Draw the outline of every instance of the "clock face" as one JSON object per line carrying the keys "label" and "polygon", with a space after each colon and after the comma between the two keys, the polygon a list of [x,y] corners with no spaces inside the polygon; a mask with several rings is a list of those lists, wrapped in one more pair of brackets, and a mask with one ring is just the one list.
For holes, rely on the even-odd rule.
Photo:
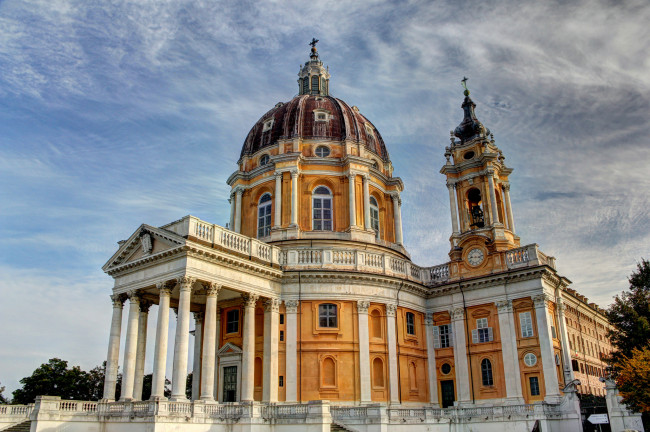
{"label": "clock face", "polygon": [[484,258],[484,252],[481,250],[483,249],[475,248],[471,250],[470,250],[467,256],[467,260],[470,265],[473,266],[477,266],[481,264],[483,262]]}

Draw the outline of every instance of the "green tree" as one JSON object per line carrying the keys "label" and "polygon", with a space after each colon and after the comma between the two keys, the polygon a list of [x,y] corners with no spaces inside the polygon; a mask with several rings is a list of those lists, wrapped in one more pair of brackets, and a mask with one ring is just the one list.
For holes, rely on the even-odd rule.
{"label": "green tree", "polygon": [[626,357],[620,362],[616,379],[617,386],[625,404],[635,412],[650,413],[650,348],[646,347],[642,349],[634,349],[630,358]]}
{"label": "green tree", "polygon": [[615,301],[608,310],[607,314],[609,321],[615,328],[609,332],[610,339],[615,349],[610,359],[611,364],[615,370],[620,369],[621,363],[632,357],[634,348],[642,349],[650,345],[650,264],[648,260],[643,259],[637,265],[637,269],[629,278],[629,291],[625,291],[615,297]]}
{"label": "green tree", "polygon": [[8,402],[8,401],[2,393],[4,392],[5,388],[5,386],[1,386],[0,384],[0,404],[7,404]]}

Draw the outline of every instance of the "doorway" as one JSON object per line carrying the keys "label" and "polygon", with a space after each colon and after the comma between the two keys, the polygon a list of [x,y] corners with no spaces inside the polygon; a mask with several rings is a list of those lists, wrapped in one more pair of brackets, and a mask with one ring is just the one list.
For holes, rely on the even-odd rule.
{"label": "doorway", "polygon": [[446,408],[453,405],[455,400],[454,387],[454,380],[446,380],[440,382],[441,393],[442,399],[442,408]]}
{"label": "doorway", "polygon": [[237,366],[228,366],[223,368],[223,402],[237,402]]}

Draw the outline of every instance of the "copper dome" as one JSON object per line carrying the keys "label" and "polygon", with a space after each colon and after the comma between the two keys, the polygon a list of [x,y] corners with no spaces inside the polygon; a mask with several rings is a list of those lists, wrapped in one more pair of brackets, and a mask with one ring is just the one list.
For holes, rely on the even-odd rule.
{"label": "copper dome", "polygon": [[[364,144],[366,148],[377,155],[384,161],[388,162],[389,158],[384,142],[378,130],[360,113],[356,107],[351,107],[342,100],[329,96],[301,94],[286,103],[279,103],[258,120],[249,132],[242,148],[240,157],[249,156],[264,148],[276,145],[278,140],[299,138],[329,141],[339,141],[350,140]],[[324,113],[325,119],[319,120]]]}

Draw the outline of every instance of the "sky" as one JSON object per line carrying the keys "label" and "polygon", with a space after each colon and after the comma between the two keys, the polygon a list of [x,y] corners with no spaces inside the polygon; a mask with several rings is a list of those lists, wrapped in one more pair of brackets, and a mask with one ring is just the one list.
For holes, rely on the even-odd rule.
{"label": "sky", "polygon": [[[20,379],[54,356],[87,370],[105,361],[112,308],[109,299],[113,281],[100,268],[141,223],[159,226],[189,214],[224,226],[229,217],[227,178],[235,169],[243,141],[252,125],[277,102],[288,102],[297,92],[297,68],[308,59],[310,40],[316,36],[321,59],[331,69],[330,94],[358,107],[383,135],[397,176],[404,180],[403,217],[405,243],[415,263],[426,266],[447,262],[451,227],[448,194],[441,170],[450,133],[462,120],[462,78],[467,75],[478,118],[491,130],[513,173],[510,177],[513,212],[521,244],[538,243],[542,251],[557,258],[558,271],[573,282],[571,286],[605,308],[628,285],[627,278],[641,258],[650,258],[650,146],[648,114],[650,106],[650,5],[647,0],[611,1],[333,1],[188,1],[0,0],[0,355],[0,382],[9,397]],[[152,370],[150,350],[146,370]]]}

